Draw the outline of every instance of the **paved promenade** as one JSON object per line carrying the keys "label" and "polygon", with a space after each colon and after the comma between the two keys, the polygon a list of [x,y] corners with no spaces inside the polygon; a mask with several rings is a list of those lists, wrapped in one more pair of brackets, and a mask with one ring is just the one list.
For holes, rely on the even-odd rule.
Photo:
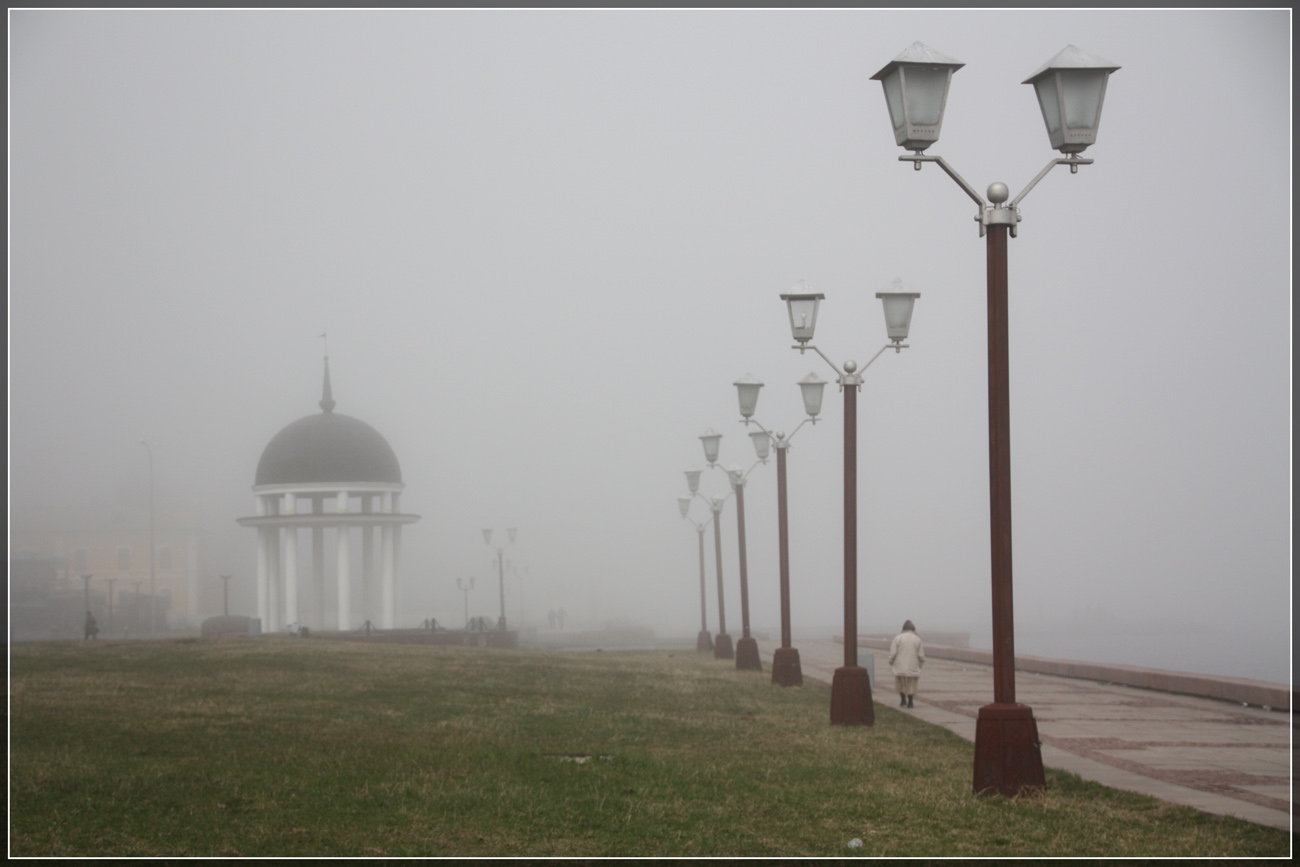
{"label": "paved promenade", "polygon": [[[1228,815],[1283,829],[1291,829],[1291,714],[1215,700],[1042,674],[1016,672],[1016,698],[1032,708],[1037,722],[1045,766],[1063,769],[1108,786],[1138,792],[1214,814]],[[913,709],[903,711],[973,741],[978,708],[992,701],[993,679],[990,665],[927,658]],[[834,669],[844,664],[844,645],[829,641],[796,641],[804,677],[831,682]],[[877,702],[897,708],[886,652],[874,650]],[[759,642],[765,669],[770,677],[773,642]]]}

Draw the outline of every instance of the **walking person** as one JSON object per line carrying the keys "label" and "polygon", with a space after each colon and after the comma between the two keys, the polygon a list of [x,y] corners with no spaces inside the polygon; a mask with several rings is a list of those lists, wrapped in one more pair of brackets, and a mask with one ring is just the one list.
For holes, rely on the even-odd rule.
{"label": "walking person", "polygon": [[84,627],[84,640],[97,639],[98,630],[97,621],[91,612],[87,611]]}
{"label": "walking person", "polygon": [[903,631],[893,639],[890,649],[889,662],[895,681],[895,689],[900,693],[900,706],[910,708],[914,706],[913,701],[921,671],[925,658],[922,639],[917,635],[913,622],[907,619],[903,626]]}

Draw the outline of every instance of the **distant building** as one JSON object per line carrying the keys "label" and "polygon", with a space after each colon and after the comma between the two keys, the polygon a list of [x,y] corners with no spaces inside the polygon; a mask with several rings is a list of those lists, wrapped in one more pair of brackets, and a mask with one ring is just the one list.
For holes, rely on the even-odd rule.
{"label": "distant building", "polygon": [[[400,561],[401,526],[419,521],[419,516],[400,512],[400,499],[404,486],[397,457],[385,438],[364,421],[335,412],[326,356],[321,411],[291,423],[273,437],[260,458],[253,487],[257,514],[237,520],[240,525],[257,529],[257,610],[264,632],[276,632],[292,625],[352,630],[375,618],[380,629],[396,627],[398,565]],[[351,539],[356,534],[361,538],[359,587],[353,581],[355,553]],[[310,530],[310,549],[300,558],[299,530]],[[310,559],[309,581],[300,581],[300,560]],[[333,551],[325,553],[325,532],[333,532]],[[333,587],[326,583],[327,568],[333,568]],[[332,603],[334,618],[327,624],[328,603]],[[378,582],[378,604],[373,596]]]}
{"label": "distant building", "polygon": [[[150,635],[150,539],[148,506],[94,503],[73,507],[26,508],[10,516],[11,639],[26,640],[79,637],[88,602],[100,625],[101,637],[146,636]],[[156,510],[153,548],[154,624],[158,632],[195,629],[198,623],[201,532],[197,511],[166,506]],[[111,591],[113,611],[108,611]]]}

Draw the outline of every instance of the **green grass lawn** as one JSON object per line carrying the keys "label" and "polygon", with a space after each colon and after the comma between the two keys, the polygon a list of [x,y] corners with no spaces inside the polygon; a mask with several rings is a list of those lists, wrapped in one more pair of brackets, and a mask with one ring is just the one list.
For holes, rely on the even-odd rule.
{"label": "green grass lawn", "polygon": [[10,647],[10,854],[14,856],[929,856],[1256,857],[1289,855],[1288,833],[1113,790],[1049,768],[1047,794],[1029,799],[975,798],[970,792],[974,746],[950,733],[879,704],[871,729],[828,724],[829,685],[812,681],[797,689],[773,687],[768,678],[692,652],[540,653],[266,638],[207,642],[27,644]]}

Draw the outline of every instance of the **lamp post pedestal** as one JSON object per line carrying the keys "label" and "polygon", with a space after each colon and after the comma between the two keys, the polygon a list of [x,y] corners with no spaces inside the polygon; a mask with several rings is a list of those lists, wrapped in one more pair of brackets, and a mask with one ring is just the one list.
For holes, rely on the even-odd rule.
{"label": "lamp post pedestal", "polygon": [[736,497],[739,549],[739,562],[741,593],[742,627],[742,637],[736,642],[735,655],[736,669],[762,671],[762,664],[760,659],[756,640],[750,634],[748,605],[747,564],[744,513],[744,482],[742,479],[734,488]]}
{"label": "lamp post pedestal", "polygon": [[736,669],[762,671],[762,665],[756,640],[752,637],[743,637],[736,642]]}
{"label": "lamp post pedestal", "polygon": [[724,660],[734,659],[734,652],[730,635],[726,632],[722,569],[722,557],[720,535],[720,523],[721,501],[715,501],[713,508],[713,515],[717,584],[719,603],[719,632],[716,637],[713,650],[715,659]]}
{"label": "lamp post pedestal", "polygon": [[715,638],[713,651],[715,659],[724,660],[734,659],[735,655],[730,634],[725,633],[719,633]]}
{"label": "lamp post pedestal", "polygon": [[697,652],[712,652],[714,645],[711,633],[706,629],[700,631],[697,637]]}
{"label": "lamp post pedestal", "polygon": [[1030,707],[1016,703],[1008,704],[994,702],[979,709],[976,728],[973,790],[975,794],[999,792],[1006,798],[1045,789],[1045,777],[1036,722]]}
{"label": "lamp post pedestal", "polygon": [[802,686],[802,678],[799,651],[792,647],[782,647],[775,649],[772,666],[772,683],[781,686]]}
{"label": "lamp post pedestal", "polygon": [[858,666],[845,666],[836,669],[833,674],[831,704],[831,723],[835,725],[853,725],[874,726],[874,709],[869,674],[866,668]]}

